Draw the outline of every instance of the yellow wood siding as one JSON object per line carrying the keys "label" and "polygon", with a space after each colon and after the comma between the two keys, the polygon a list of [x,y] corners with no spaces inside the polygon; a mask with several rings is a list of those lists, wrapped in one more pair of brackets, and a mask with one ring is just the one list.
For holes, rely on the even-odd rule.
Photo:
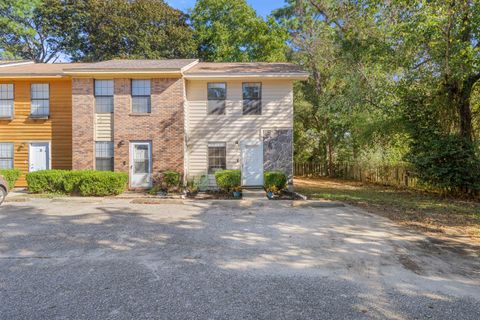
{"label": "yellow wood siding", "polygon": [[[71,169],[72,165],[72,103],[71,80],[67,79],[46,79],[24,80],[15,80],[1,79],[0,83],[14,83],[14,116],[13,120],[0,120],[0,142],[14,142],[14,167],[22,170],[22,175],[17,183],[17,186],[26,186],[25,175],[28,171],[28,149],[30,142],[39,141],[47,141],[51,142],[51,148],[50,153],[52,169]],[[48,83],[50,95],[50,115],[49,119],[43,120],[34,120],[29,118],[30,112],[30,83]]]}

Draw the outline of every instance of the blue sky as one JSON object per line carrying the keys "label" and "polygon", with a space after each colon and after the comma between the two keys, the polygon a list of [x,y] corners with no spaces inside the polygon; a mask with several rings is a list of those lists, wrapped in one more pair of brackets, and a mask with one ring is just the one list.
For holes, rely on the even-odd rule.
{"label": "blue sky", "polygon": [[[256,10],[258,14],[264,17],[268,15],[274,9],[284,6],[284,0],[247,0],[248,3]],[[167,3],[173,7],[186,11],[188,9],[193,7],[196,1],[194,0],[166,0]]]}

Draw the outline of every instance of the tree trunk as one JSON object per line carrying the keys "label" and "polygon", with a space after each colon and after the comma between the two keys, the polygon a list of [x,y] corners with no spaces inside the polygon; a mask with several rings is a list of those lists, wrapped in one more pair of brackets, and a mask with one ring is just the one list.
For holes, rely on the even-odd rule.
{"label": "tree trunk", "polygon": [[458,109],[460,120],[460,132],[461,136],[467,140],[468,142],[472,142],[472,136],[473,138],[472,129],[472,115],[470,105],[470,99],[471,89],[464,88],[461,93],[459,101]]}

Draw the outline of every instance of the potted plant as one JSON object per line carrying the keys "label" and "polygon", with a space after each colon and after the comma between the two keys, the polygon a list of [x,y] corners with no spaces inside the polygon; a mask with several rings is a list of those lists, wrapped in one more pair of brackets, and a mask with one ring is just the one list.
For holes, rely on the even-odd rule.
{"label": "potted plant", "polygon": [[238,199],[241,198],[242,194],[242,187],[240,186],[236,186],[232,188],[233,192],[232,191],[234,198]]}
{"label": "potted plant", "polygon": [[199,186],[196,180],[194,179],[188,179],[187,182],[186,187],[187,197],[194,197],[198,194],[199,188]]}
{"label": "potted plant", "polygon": [[279,192],[279,190],[275,185],[271,185],[273,186],[270,186],[266,188],[267,196],[270,199],[274,199],[275,195]]}

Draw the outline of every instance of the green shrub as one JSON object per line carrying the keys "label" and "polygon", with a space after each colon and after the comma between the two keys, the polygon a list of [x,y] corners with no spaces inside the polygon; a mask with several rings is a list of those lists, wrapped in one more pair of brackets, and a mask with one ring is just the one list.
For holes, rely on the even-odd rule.
{"label": "green shrub", "polygon": [[29,173],[26,176],[28,188],[29,193],[66,193],[64,189],[64,176],[70,171],[62,170],[42,170]]}
{"label": "green shrub", "polygon": [[264,173],[264,188],[268,190],[273,188],[277,190],[281,190],[285,189],[287,181],[287,177],[285,173],[280,171],[268,171]]}
{"label": "green shrub", "polygon": [[4,170],[0,170],[0,175],[4,177],[8,184],[8,188],[11,189],[15,186],[16,181],[17,181],[21,174],[21,171],[17,169],[2,169]]}
{"label": "green shrub", "polygon": [[93,174],[94,170],[84,170],[86,171],[80,170],[82,171],[69,171],[64,177],[63,184],[63,188],[64,192],[68,194],[79,193],[79,188],[80,184],[86,175]]}
{"label": "green shrub", "polygon": [[235,190],[238,190],[241,186],[241,174],[240,170],[220,170],[215,173],[215,178],[217,186],[219,187],[221,191],[226,192],[231,192]]}
{"label": "green shrub", "polygon": [[117,195],[125,191],[128,180],[128,174],[115,172],[90,170],[78,171],[56,170],[44,170],[27,174],[27,179],[28,191],[32,193],[51,193],[74,194],[79,194],[83,196],[98,196]]}
{"label": "green shrub", "polygon": [[81,196],[99,196],[116,195],[120,194],[125,191],[128,180],[128,173],[120,173],[105,171],[92,171],[90,172],[84,172],[82,175],[78,185],[78,190]]}
{"label": "green shrub", "polygon": [[169,170],[168,171],[164,171],[156,173],[153,178],[153,184],[152,191],[155,195],[158,191],[171,192],[179,192],[181,188],[182,182],[182,174],[178,172]]}
{"label": "green shrub", "polygon": [[459,194],[467,192],[476,192],[480,191],[480,161],[475,154],[474,146],[469,142],[465,141],[461,136],[451,135],[442,136],[437,134],[432,134],[423,136],[421,141],[414,141],[411,145],[411,149],[406,158],[414,165],[414,172],[420,181],[437,188],[439,188],[449,193]]}

